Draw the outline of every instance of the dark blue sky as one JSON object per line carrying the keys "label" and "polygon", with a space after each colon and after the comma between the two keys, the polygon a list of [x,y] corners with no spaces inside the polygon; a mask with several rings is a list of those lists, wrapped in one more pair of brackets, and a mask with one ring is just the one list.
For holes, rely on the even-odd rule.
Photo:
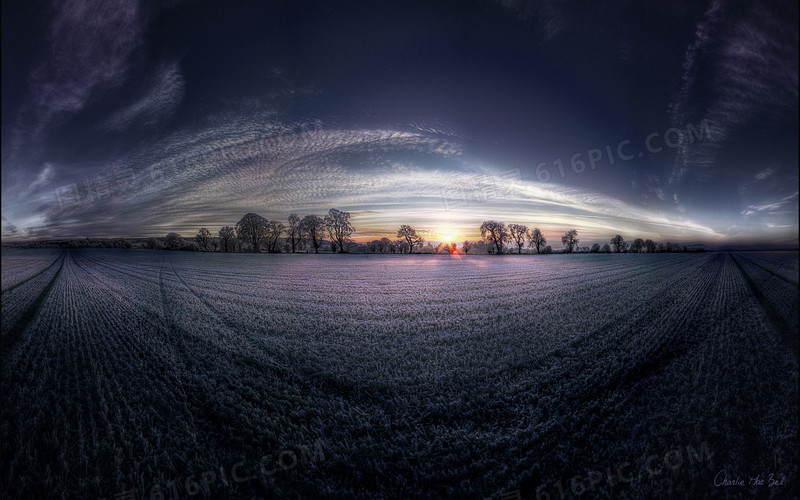
{"label": "dark blue sky", "polygon": [[330,206],[351,211],[359,240],[388,235],[404,222],[419,228],[427,239],[477,238],[480,222],[489,218],[540,227],[551,241],[575,226],[584,242],[605,241],[615,234],[714,245],[759,242],[796,245],[798,226],[798,31],[796,2],[535,2],[515,1],[435,2],[138,2],[124,1],[4,2],[2,36],[2,238],[162,235],[173,230],[189,235],[204,225],[215,231],[252,211],[283,221],[290,212],[323,214]]}

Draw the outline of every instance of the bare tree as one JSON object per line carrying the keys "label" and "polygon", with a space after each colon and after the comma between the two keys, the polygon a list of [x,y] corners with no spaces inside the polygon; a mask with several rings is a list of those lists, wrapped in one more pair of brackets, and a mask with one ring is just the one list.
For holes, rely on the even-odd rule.
{"label": "bare tree", "polygon": [[251,244],[253,252],[260,253],[261,241],[267,236],[267,220],[263,217],[254,213],[247,213],[236,225],[236,230],[238,239]]}
{"label": "bare tree", "polygon": [[611,248],[609,244],[610,243],[605,243],[600,250],[600,252],[605,253],[609,253],[611,252]]}
{"label": "bare tree", "polygon": [[184,246],[184,242],[179,233],[170,232],[166,235],[165,240],[165,247],[170,250],[179,250]]}
{"label": "bare tree", "polygon": [[162,250],[164,249],[164,245],[162,241],[154,237],[149,237],[146,241],[146,248],[151,249],[158,250]]}
{"label": "bare tree", "polygon": [[350,224],[350,213],[331,208],[324,220],[326,228],[331,239],[332,245],[338,246],[340,252],[345,253],[346,251],[345,243],[349,240],[350,235],[355,232],[355,228]]}
{"label": "bare tree", "polygon": [[630,251],[634,253],[640,253],[644,247],[644,240],[640,238],[637,238],[631,243],[630,247]]}
{"label": "bare tree", "polygon": [[379,240],[380,245],[380,249],[381,253],[387,253],[390,251],[392,243],[390,239],[386,237],[384,237]]}
{"label": "bare tree", "polygon": [[530,241],[529,245],[535,247],[537,255],[541,253],[547,243],[545,238],[539,228],[534,228],[530,235]]}
{"label": "bare tree", "polygon": [[611,245],[614,249],[615,252],[619,253],[625,251],[627,245],[621,235],[617,235],[610,240]]}
{"label": "bare tree", "polygon": [[407,242],[401,239],[402,240],[395,240],[393,243],[393,249],[392,253],[405,253],[408,246]]}
{"label": "bare tree", "polygon": [[204,227],[199,230],[197,235],[196,235],[195,239],[199,246],[201,250],[207,250],[211,239],[211,232],[206,228]]}
{"label": "bare tree", "polygon": [[209,245],[211,249],[213,252],[217,252],[220,244],[219,238],[212,237],[209,241]]}
{"label": "bare tree", "polygon": [[590,251],[592,253],[597,253],[599,252],[601,247],[600,247],[599,243],[594,243],[591,248]]}
{"label": "bare tree", "polygon": [[646,249],[648,253],[655,253],[657,250],[657,245],[654,241],[650,239],[646,239],[644,243]]}
{"label": "bare tree", "polygon": [[565,233],[562,237],[562,243],[565,247],[565,251],[568,253],[572,253],[577,245],[579,241],[577,238],[577,230],[571,229]]}
{"label": "bare tree", "polygon": [[222,251],[227,253],[229,250],[229,246],[233,241],[235,237],[235,231],[233,227],[229,226],[224,226],[218,232],[220,244]]}
{"label": "bare tree", "polygon": [[503,253],[503,243],[509,241],[509,235],[506,231],[506,227],[504,223],[497,221],[492,220],[483,222],[480,229],[483,240],[490,244],[494,244],[498,255]]}
{"label": "bare tree", "polygon": [[408,245],[409,249],[409,253],[413,253],[413,249],[415,245],[419,246],[421,247],[424,240],[421,236],[417,235],[416,230],[408,225],[401,225],[397,232],[397,237],[405,240]]}
{"label": "bare tree", "polygon": [[311,243],[315,253],[317,253],[322,243],[323,234],[325,227],[324,221],[321,217],[314,215],[307,215],[299,222],[299,230],[301,234],[305,238]]}
{"label": "bare tree", "polygon": [[462,248],[464,251],[465,255],[468,254],[469,251],[472,247],[472,243],[466,240],[462,243]]}
{"label": "bare tree", "polygon": [[266,224],[266,231],[265,240],[267,244],[267,249],[269,253],[274,253],[278,252],[278,241],[285,228],[283,224],[277,221],[268,220]]}
{"label": "bare tree", "polygon": [[300,219],[297,214],[292,213],[288,217],[288,221],[287,234],[289,237],[291,248],[291,253],[295,253],[297,245],[301,239],[299,227]]}
{"label": "bare tree", "polygon": [[527,226],[518,224],[510,224],[508,227],[510,238],[515,241],[518,246],[518,253],[521,254],[521,250],[525,242],[526,238],[528,238],[529,234]]}

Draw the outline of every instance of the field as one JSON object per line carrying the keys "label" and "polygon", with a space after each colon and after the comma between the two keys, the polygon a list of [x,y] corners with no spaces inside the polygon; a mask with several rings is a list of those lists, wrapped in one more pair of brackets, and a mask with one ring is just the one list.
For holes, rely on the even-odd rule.
{"label": "field", "polygon": [[508,498],[796,498],[798,485],[798,252],[514,256],[282,255],[213,254],[135,250],[2,250],[2,498]]}

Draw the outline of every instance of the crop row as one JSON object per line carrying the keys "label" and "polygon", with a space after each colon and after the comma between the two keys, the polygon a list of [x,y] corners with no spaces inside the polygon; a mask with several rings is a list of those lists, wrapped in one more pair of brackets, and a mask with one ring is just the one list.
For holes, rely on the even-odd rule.
{"label": "crop row", "polygon": [[[3,310],[29,317],[7,323],[22,328],[3,361],[3,484],[23,485],[18,496],[110,496],[132,487],[146,499],[155,485],[242,461],[255,464],[266,453],[295,444],[324,443],[325,461],[240,483],[216,484],[213,495],[391,497],[496,496],[517,488],[532,497],[540,486],[556,498],[555,482],[629,459],[636,462],[679,445],[707,441],[726,463],[745,466],[748,455],[766,468],[770,449],[787,471],[797,470],[797,458],[788,448],[798,429],[784,418],[797,410],[796,369],[763,304],[783,312],[786,301],[797,301],[797,288],[788,285],[792,265],[780,256],[744,254],[583,255],[518,259],[511,257],[330,256],[194,254],[107,250],[71,250],[56,267],[2,295]],[[683,484],[703,491],[706,469],[686,468],[623,487],[604,484],[603,496],[662,497]]]}

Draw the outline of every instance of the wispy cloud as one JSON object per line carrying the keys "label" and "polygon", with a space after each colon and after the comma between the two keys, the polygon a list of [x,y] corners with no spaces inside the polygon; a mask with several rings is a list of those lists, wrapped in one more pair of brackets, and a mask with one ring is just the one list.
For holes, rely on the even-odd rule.
{"label": "wispy cloud", "polygon": [[754,178],[758,181],[762,181],[767,179],[773,176],[773,174],[777,171],[773,168],[767,168],[757,173]]}
{"label": "wispy cloud", "polygon": [[20,232],[17,226],[9,221],[4,215],[2,218],[2,236],[5,238],[13,238],[19,236]]}
{"label": "wispy cloud", "polygon": [[167,116],[175,110],[183,95],[184,81],[176,62],[165,63],[150,72],[139,54],[144,44],[149,18],[146,10],[138,0],[65,0],[52,2],[50,23],[46,38],[47,49],[45,57],[35,65],[28,77],[28,91],[19,110],[11,134],[12,144],[4,156],[11,163],[18,160],[24,162],[26,152],[41,150],[40,144],[49,144],[48,137],[54,127],[86,111],[93,105],[111,96],[116,92],[130,93],[133,88],[133,99],[113,98],[123,106],[110,114],[101,128],[119,130],[134,124],[151,124]]}
{"label": "wispy cloud", "polygon": [[131,102],[112,114],[108,120],[108,126],[116,130],[125,129],[134,124],[147,125],[152,125],[169,116],[175,111],[183,96],[185,83],[177,62],[173,62],[164,65],[155,72],[150,85],[142,89],[141,93]]}
{"label": "wispy cloud", "polygon": [[55,173],[54,165],[48,162],[44,164],[42,169],[34,181],[30,183],[26,189],[22,190],[19,194],[19,199],[28,196],[35,191],[44,187],[51,181]]}
{"label": "wispy cloud", "polygon": [[749,214],[756,212],[773,211],[778,210],[782,208],[793,200],[798,199],[798,192],[796,192],[791,195],[787,196],[776,202],[774,202],[756,205],[749,205],[748,210]]}
{"label": "wispy cloud", "polygon": [[53,18],[48,36],[49,56],[36,67],[30,77],[30,92],[20,133],[28,135],[32,141],[37,139],[44,128],[61,115],[81,111],[103,87],[120,85],[125,80],[132,63],[131,58],[133,53],[141,44],[144,25],[144,14],[137,1],[117,0],[66,0],[53,3]]}
{"label": "wispy cloud", "polygon": [[[359,239],[389,234],[404,222],[432,232],[444,225],[465,237],[476,238],[479,223],[487,217],[539,226],[554,233],[575,226],[590,235],[625,230],[632,234],[661,239],[714,240],[725,237],[720,231],[693,221],[671,217],[634,206],[597,192],[522,179],[505,180],[500,169],[466,153],[457,138],[440,131],[373,129],[326,129],[314,124],[298,133],[296,124],[248,120],[197,132],[177,134],[125,158],[120,165],[134,173],[134,187],[111,186],[111,191],[89,202],[63,206],[52,203],[42,208],[40,234],[159,234],[174,230],[190,234],[202,226],[216,227],[235,223],[245,212],[255,211],[269,218],[284,219],[290,212],[323,214],[332,206],[353,212]],[[480,204],[448,209],[442,191],[457,174],[461,183],[480,185],[488,178],[495,179],[494,192]]]}
{"label": "wispy cloud", "polygon": [[[681,87],[670,107],[672,122],[679,127],[705,118],[712,128],[711,140],[693,141],[687,136],[682,137],[670,179],[673,184],[680,183],[689,171],[701,178],[716,166],[723,145],[750,126],[773,126],[779,122],[796,123],[796,111],[798,104],[797,27],[760,2],[749,4],[745,13],[721,0],[715,0],[697,26],[694,39],[685,52]],[[698,80],[701,69],[703,78]]]}

